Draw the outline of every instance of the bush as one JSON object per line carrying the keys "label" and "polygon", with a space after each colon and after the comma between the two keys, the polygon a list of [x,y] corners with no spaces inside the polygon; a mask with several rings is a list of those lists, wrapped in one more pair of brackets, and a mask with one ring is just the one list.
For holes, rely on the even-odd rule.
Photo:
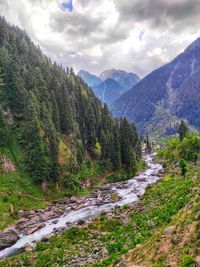
{"label": "bush", "polygon": [[183,257],[182,255],[181,263],[181,267],[196,267],[196,263],[192,256],[188,255],[184,255]]}

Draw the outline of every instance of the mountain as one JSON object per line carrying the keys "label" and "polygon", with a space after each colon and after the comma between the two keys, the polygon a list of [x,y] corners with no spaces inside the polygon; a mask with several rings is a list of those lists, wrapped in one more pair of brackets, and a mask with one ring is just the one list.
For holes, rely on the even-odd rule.
{"label": "mountain", "polygon": [[141,133],[150,132],[159,135],[165,135],[167,131],[171,132],[180,119],[184,119],[193,127],[200,129],[200,81],[199,77],[200,69],[200,37],[172,61],[149,74],[131,89],[114,102],[111,110],[115,116],[123,116],[127,117],[129,121],[134,122]]}
{"label": "mountain", "polygon": [[80,77],[91,87],[97,86],[101,84],[102,82],[102,80],[98,77],[86,71],[82,70],[80,71],[79,71],[77,75]]}
{"label": "mountain", "polygon": [[124,72],[126,71],[117,70],[111,69],[113,70],[108,70],[101,73],[99,78],[96,76],[88,72],[83,70],[79,71],[77,75],[81,77],[93,90],[95,94],[101,101],[106,103],[109,106],[118,98],[125,92],[133,87],[140,79],[136,74],[130,73]]}
{"label": "mountain", "polygon": [[122,92],[122,88],[121,87],[115,80],[111,79],[107,79],[99,85],[93,87],[93,90],[95,94],[102,102],[107,104],[110,106],[114,100],[121,96]]}
{"label": "mountain", "polygon": [[120,170],[125,169],[133,172],[135,159],[140,159],[140,144],[136,130],[126,119],[115,120],[107,108],[95,96],[93,92],[82,79],[74,74],[73,69],[64,69],[45,56],[39,48],[35,46],[26,33],[17,27],[7,24],[5,20],[0,17],[0,124],[0,159],[2,155],[12,159],[16,167],[20,172],[30,176],[37,183],[46,182],[56,183],[70,190],[81,186],[81,182],[84,178],[82,173],[90,173],[93,169],[94,161],[106,170]]}
{"label": "mountain", "polygon": [[110,69],[112,70],[107,70],[103,71],[100,75],[100,78],[104,81],[110,78],[111,79],[115,80],[121,87],[123,89],[123,93],[124,92],[130,89],[137,83],[141,80],[139,76],[136,74],[132,73],[128,73],[124,71],[120,70]]}

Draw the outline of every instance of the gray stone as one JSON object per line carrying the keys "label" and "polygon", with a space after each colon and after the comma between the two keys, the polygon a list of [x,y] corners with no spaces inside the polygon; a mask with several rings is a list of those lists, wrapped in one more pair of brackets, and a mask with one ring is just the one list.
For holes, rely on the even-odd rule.
{"label": "gray stone", "polygon": [[19,234],[19,230],[18,232],[15,227],[10,227],[6,229],[5,230],[0,232],[0,249],[6,248],[16,243],[16,241],[20,238]]}
{"label": "gray stone", "polygon": [[26,216],[26,212],[24,210],[20,210],[18,213],[18,218],[20,219],[25,217]]}
{"label": "gray stone", "polygon": [[51,222],[54,224],[57,224],[59,220],[58,219]]}
{"label": "gray stone", "polygon": [[165,235],[169,235],[175,233],[176,229],[176,226],[171,226],[165,229],[163,234]]}

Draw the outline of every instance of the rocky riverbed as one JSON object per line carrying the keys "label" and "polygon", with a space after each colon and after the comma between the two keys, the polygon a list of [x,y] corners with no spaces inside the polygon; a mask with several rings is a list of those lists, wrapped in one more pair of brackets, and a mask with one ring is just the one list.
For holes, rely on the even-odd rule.
{"label": "rocky riverbed", "polygon": [[147,169],[139,175],[129,180],[105,185],[91,194],[91,196],[78,199],[74,198],[66,198],[56,201],[49,205],[44,209],[33,211],[25,211],[21,210],[18,215],[19,219],[15,224],[1,232],[0,233],[0,259],[1,259],[14,254],[20,251],[24,251],[31,250],[35,245],[37,241],[47,241],[52,235],[61,234],[64,230],[76,225],[81,226],[87,224],[95,217],[105,212],[110,213],[116,208],[126,204],[137,203],[140,197],[144,194],[147,187],[155,183],[161,179],[163,175],[163,169],[161,165],[153,162],[153,155],[145,155],[144,159],[147,164]]}

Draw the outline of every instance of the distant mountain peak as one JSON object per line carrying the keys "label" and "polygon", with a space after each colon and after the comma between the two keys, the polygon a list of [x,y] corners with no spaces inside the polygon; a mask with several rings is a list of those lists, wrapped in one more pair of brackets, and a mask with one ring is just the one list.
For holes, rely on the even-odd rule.
{"label": "distant mountain peak", "polygon": [[97,76],[92,74],[87,71],[83,70],[80,70],[77,75],[80,77],[91,87],[100,85],[102,82],[102,80],[98,77]]}
{"label": "distant mountain peak", "polygon": [[123,91],[124,92],[130,89],[137,83],[141,80],[139,76],[137,74],[129,72],[127,72],[123,70],[110,69],[104,71],[100,74],[100,78],[104,81],[110,78],[114,80],[122,87]]}
{"label": "distant mountain peak", "polygon": [[78,76],[86,74],[91,74],[89,72],[82,69],[77,73]]}

